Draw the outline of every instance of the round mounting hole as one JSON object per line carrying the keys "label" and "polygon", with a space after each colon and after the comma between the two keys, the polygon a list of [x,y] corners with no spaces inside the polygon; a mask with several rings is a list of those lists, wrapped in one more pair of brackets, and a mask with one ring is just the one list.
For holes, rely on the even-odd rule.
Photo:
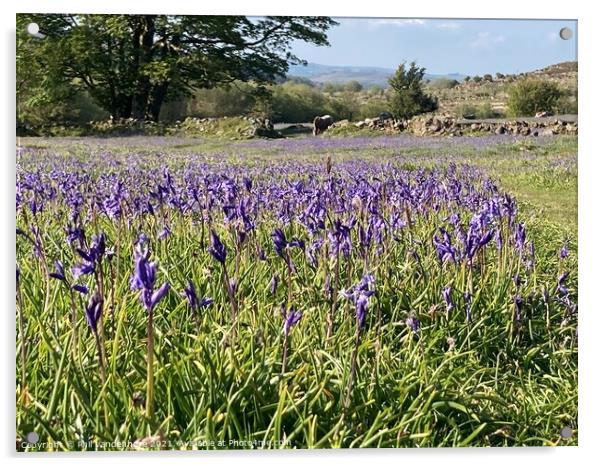
{"label": "round mounting hole", "polygon": [[29,23],[27,26],[27,32],[31,35],[36,35],[38,34],[40,29],[38,24],[36,23]]}
{"label": "round mounting hole", "polygon": [[573,33],[571,29],[567,27],[563,27],[560,31],[559,34],[561,39],[566,40],[572,39]]}
{"label": "round mounting hole", "polygon": [[560,432],[561,437],[565,439],[569,439],[572,437],[573,433],[571,428],[567,426],[566,426],[561,429],[561,434]]}

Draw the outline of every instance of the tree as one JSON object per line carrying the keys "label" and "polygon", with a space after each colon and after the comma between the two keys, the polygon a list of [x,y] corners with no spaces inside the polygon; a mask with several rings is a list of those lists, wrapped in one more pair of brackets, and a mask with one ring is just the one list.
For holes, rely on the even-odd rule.
{"label": "tree", "polygon": [[410,118],[415,115],[435,110],[438,105],[436,99],[428,95],[423,92],[423,79],[425,72],[425,68],[416,66],[418,65],[412,61],[407,69],[404,61],[397,69],[395,73],[388,81],[393,93],[390,104],[390,110],[393,115],[399,118]]}
{"label": "tree", "polygon": [[431,88],[440,90],[447,89],[451,89],[457,86],[459,84],[458,80],[441,77],[443,78],[438,78],[434,80],[430,83],[429,84]]}
{"label": "tree", "polygon": [[551,112],[555,112],[563,93],[556,83],[531,79],[521,79],[508,87],[508,113],[512,116],[533,116],[538,112],[546,111]]}
{"label": "tree", "polygon": [[350,92],[360,92],[363,88],[363,86],[358,81],[354,80],[347,82],[343,87],[345,91]]}
{"label": "tree", "polygon": [[274,87],[270,100],[271,108],[271,117],[273,121],[278,122],[295,123],[312,121],[315,116],[326,113],[326,107],[327,99],[325,95],[316,88],[305,84],[298,84],[288,82]]}
{"label": "tree", "polygon": [[[62,86],[71,93],[84,88],[98,105],[108,111],[115,118],[143,118],[157,120],[163,103],[167,100],[184,95],[190,95],[195,89],[216,87],[237,81],[258,83],[261,92],[264,83],[272,83],[286,75],[289,64],[305,63],[290,51],[292,41],[299,40],[319,45],[328,45],[326,31],[337,23],[328,17],[266,17],[255,21],[243,16],[211,16],[27,14],[19,16],[17,74],[18,82],[28,72],[26,64],[34,62],[47,73],[46,85],[55,87]],[[26,34],[24,25],[31,22],[37,23],[44,38],[39,39]]]}
{"label": "tree", "polygon": [[492,82],[493,80],[493,78],[491,74],[484,74],[483,76],[483,80],[488,82]]}
{"label": "tree", "polygon": [[476,83],[477,83],[481,82],[483,78],[481,78],[481,77],[477,75],[473,77],[473,81]]}

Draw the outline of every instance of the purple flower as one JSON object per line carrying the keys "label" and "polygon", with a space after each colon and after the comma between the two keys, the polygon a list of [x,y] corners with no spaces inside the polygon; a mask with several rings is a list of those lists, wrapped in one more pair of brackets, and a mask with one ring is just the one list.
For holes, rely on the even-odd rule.
{"label": "purple flower", "polygon": [[97,292],[93,295],[92,295],[85,310],[85,314],[87,322],[89,326],[94,333],[97,333],[97,325],[102,313],[102,299]]}
{"label": "purple flower", "polygon": [[450,261],[448,262],[456,263],[456,257],[457,253],[456,249],[452,244],[451,239],[449,235],[445,229],[441,228],[439,229],[441,236],[433,235],[433,242],[436,248],[437,253],[440,261],[443,262]]}
{"label": "purple flower", "polygon": [[274,274],[270,282],[270,292],[273,297],[276,293],[279,281],[279,277],[278,274]]}
{"label": "purple flower", "polygon": [[466,315],[466,322],[472,322],[472,296],[469,292],[465,292],[464,295],[464,299]]}
{"label": "purple flower", "polygon": [[236,294],[237,290],[238,284],[235,278],[231,278],[228,283],[228,291],[231,296],[233,296]]}
{"label": "purple flower", "polygon": [[79,284],[76,284],[72,286],[73,291],[74,290],[77,291],[82,294],[88,294],[89,290],[87,286]]}
{"label": "purple flower", "polygon": [[363,328],[367,311],[371,296],[375,294],[374,287],[375,279],[372,274],[368,274],[361,278],[361,281],[348,291],[342,290],[341,295],[346,298],[351,300],[355,305],[356,317],[356,321],[359,328]]}
{"label": "purple flower", "polygon": [[568,272],[563,272],[558,278],[558,282],[557,291],[559,295],[559,296],[564,297],[568,295],[568,290],[566,286],[566,281],[568,277]]}
{"label": "purple flower", "polygon": [[489,242],[493,237],[493,231],[489,230],[481,236],[478,242],[479,249],[480,248],[482,248],[488,244]]}
{"label": "purple flower", "polygon": [[74,279],[78,278],[82,275],[87,275],[92,273],[96,270],[95,269],[94,265],[89,263],[83,263],[75,266],[71,269]]}
{"label": "purple flower", "polygon": [[130,286],[132,290],[141,290],[141,300],[147,312],[151,312],[161,299],[166,295],[170,288],[170,286],[167,282],[162,285],[155,292],[154,288],[156,279],[156,273],[157,265],[153,262],[149,262],[149,254],[148,249],[143,249],[142,245],[137,245],[135,251],[135,266],[134,273],[130,280]]}
{"label": "purple flower", "polygon": [[450,313],[454,307],[454,305],[451,294],[452,289],[451,286],[446,286],[443,290],[443,296],[446,306],[446,311],[449,316]]}
{"label": "purple flower", "polygon": [[170,287],[169,283],[165,282],[158,288],[151,296],[150,301],[148,305],[148,308],[152,310],[162,299],[167,293],[169,291]]}
{"label": "purple flower", "polygon": [[280,257],[284,257],[284,251],[287,245],[288,244],[284,233],[281,229],[278,228],[274,230],[271,236],[277,253]]}
{"label": "purple flower", "polygon": [[55,272],[49,273],[49,276],[64,282],[66,279],[64,268],[62,262],[56,259],[55,264]]}
{"label": "purple flower", "polygon": [[516,246],[519,251],[522,251],[525,245],[526,236],[526,232],[525,227],[523,223],[521,223],[516,226],[514,235],[515,243]]}
{"label": "purple flower", "polygon": [[501,250],[503,246],[503,240],[501,231],[498,227],[498,229],[496,229],[495,236],[496,243],[498,250]]}
{"label": "purple flower", "polygon": [[199,302],[197,293],[195,288],[193,282],[189,280],[187,286],[185,286],[184,291],[184,295],[187,299],[190,306],[193,310],[196,310],[199,306]]}
{"label": "purple flower", "polygon": [[107,251],[106,245],[106,241],[104,233],[92,236],[92,244],[87,252],[81,248],[77,248],[76,251],[80,257],[84,260],[84,262],[73,267],[72,268],[72,273],[75,279],[79,278],[81,275],[85,275],[93,273],[96,271],[96,266],[101,263]]}
{"label": "purple flower", "polygon": [[211,237],[209,249],[209,253],[213,256],[214,259],[222,264],[225,264],[227,253],[227,249],[225,245],[221,241],[218,235],[212,229],[211,233]]}
{"label": "purple flower", "polygon": [[562,247],[559,252],[559,257],[562,259],[568,258],[569,252],[566,242]]}
{"label": "purple flower", "polygon": [[415,314],[411,313],[406,320],[406,324],[411,330],[414,334],[418,334],[420,330],[420,322],[418,318],[417,318]]}
{"label": "purple flower", "polygon": [[297,311],[293,308],[291,308],[286,316],[283,328],[283,332],[286,339],[289,334],[291,328],[297,324],[301,319],[304,313]]}
{"label": "purple flower", "polygon": [[282,258],[286,258],[284,254],[285,249],[288,248],[298,247],[303,250],[305,250],[305,243],[301,240],[296,238],[292,238],[289,242],[286,238],[285,233],[280,229],[278,228],[274,230],[271,236],[274,244],[275,249],[278,255]]}
{"label": "purple flower", "polygon": [[196,311],[200,309],[208,306],[213,303],[213,298],[204,298],[199,300],[197,292],[193,282],[189,280],[187,285],[184,289],[184,295],[187,299],[191,309]]}
{"label": "purple flower", "polygon": [[339,219],[335,219],[333,223],[333,228],[328,231],[328,236],[331,246],[330,256],[335,256],[342,252],[344,257],[348,257],[350,255],[352,246],[351,241],[351,227],[342,223]]}
{"label": "purple flower", "polygon": [[358,295],[355,301],[356,311],[356,316],[357,324],[359,328],[363,328],[365,321],[367,310],[369,303],[369,298],[370,297],[363,293]]}
{"label": "purple flower", "polygon": [[157,238],[159,240],[165,239],[165,238],[171,234],[171,231],[168,226],[164,226],[162,230],[158,233]]}
{"label": "purple flower", "polygon": [[130,286],[132,290],[138,290],[145,289],[152,290],[154,286],[156,274],[156,263],[148,261],[150,253],[149,255],[148,249],[143,249],[139,246],[137,246],[135,252],[135,266],[134,273],[130,280]]}
{"label": "purple flower", "polygon": [[214,301],[212,298],[206,297],[202,299],[201,299],[199,303],[200,308],[202,308],[210,306]]}

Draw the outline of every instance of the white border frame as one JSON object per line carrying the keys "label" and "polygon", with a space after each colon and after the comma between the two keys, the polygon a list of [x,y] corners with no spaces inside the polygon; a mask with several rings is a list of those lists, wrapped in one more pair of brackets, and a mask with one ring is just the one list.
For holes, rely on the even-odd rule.
{"label": "white border frame", "polygon": [[[2,114],[2,197],[0,217],[6,220],[1,230],[3,243],[0,259],[2,266],[2,297],[5,304],[0,325],[2,333],[1,358],[4,380],[0,387],[5,408],[0,433],[3,457],[8,458],[8,463],[28,464],[41,461],[45,464],[86,463],[91,466],[117,460],[152,465],[175,461],[190,464],[243,461],[247,464],[305,465],[308,461],[321,463],[344,462],[350,465],[362,464],[374,459],[383,464],[401,464],[405,463],[481,465],[485,460],[488,466],[530,461],[551,464],[581,464],[596,456],[601,422],[599,341],[602,321],[599,299],[602,257],[599,201],[602,197],[600,180],[602,153],[598,140],[600,103],[600,25],[594,2],[504,0],[501,5],[497,2],[465,2],[437,0],[379,5],[367,2],[305,0],[288,2],[280,0],[222,1],[210,3],[173,0],[167,2],[155,0],[136,1],[108,0],[96,3],[71,0],[21,0],[15,6],[2,3],[2,73],[0,73],[3,108]],[[15,170],[14,165],[15,133],[15,17],[16,12],[144,13],[279,15],[310,15],[424,18],[487,18],[578,19],[580,104],[578,205],[579,225],[578,235],[579,257],[579,305],[581,312],[579,326],[579,447],[545,448],[390,450],[342,450],[250,452],[233,451],[211,452],[171,452],[52,454],[16,454],[14,450],[15,422],[15,352],[14,297],[15,229],[14,218]]]}

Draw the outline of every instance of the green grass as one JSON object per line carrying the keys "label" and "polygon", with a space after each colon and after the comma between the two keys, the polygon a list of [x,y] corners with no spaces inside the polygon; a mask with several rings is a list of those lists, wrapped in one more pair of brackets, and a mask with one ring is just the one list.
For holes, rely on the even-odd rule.
{"label": "green grass", "polygon": [[[481,151],[454,146],[443,150],[406,148],[409,169],[466,161],[486,171],[519,200],[520,218],[526,223],[538,253],[534,271],[525,273],[524,295],[533,294],[524,325],[517,327],[512,323],[513,274],[520,268],[519,259],[510,252],[499,257],[491,250],[483,259],[485,265],[474,275],[451,265],[440,266],[428,242],[438,225],[438,218],[417,218],[412,237],[424,240],[416,246],[425,260],[419,268],[410,255],[411,236],[387,243],[384,253],[369,257],[377,279],[377,300],[370,308],[366,329],[358,349],[358,365],[349,412],[344,409],[354,343],[354,320],[350,302],[340,299],[333,339],[325,341],[324,265],[315,270],[308,266],[297,249],[292,252],[297,270],[291,285],[292,300],[305,316],[291,332],[287,371],[281,375],[283,336],[279,305],[287,300],[288,289],[282,283],[274,298],[266,291],[273,272],[286,276],[285,262],[274,254],[269,235],[276,224],[272,220],[259,227],[256,242],[268,252],[268,262],[257,261],[251,246],[240,253],[238,335],[236,343],[227,343],[230,327],[228,300],[219,276],[219,267],[206,253],[207,235],[190,216],[170,216],[172,234],[164,243],[151,239],[152,258],[160,264],[158,281],[168,280],[175,289],[155,309],[154,417],[148,418],[137,400],[146,393],[146,313],[128,283],[133,265],[132,244],[141,229],[154,239],[161,226],[152,220],[134,219],[130,227],[100,217],[90,227],[106,233],[110,244],[119,247],[118,260],[112,261],[115,295],[108,299],[103,324],[107,379],[102,385],[94,342],[83,315],[84,301],[76,296],[77,324],[71,327],[69,294],[58,280],[46,280],[41,262],[33,259],[31,245],[18,239],[17,261],[22,273],[17,305],[24,315],[24,333],[17,329],[17,434],[35,432],[52,445],[26,446],[26,450],[124,449],[99,442],[132,442],[154,435],[152,449],[281,447],[290,448],[577,445],[577,320],[567,318],[565,308],[553,302],[547,311],[540,292],[543,285],[553,292],[558,274],[567,269],[572,296],[576,296],[576,139],[559,138],[544,146],[504,145]],[[87,145],[41,143],[67,158],[84,160],[108,149],[126,159],[131,153],[172,154],[161,162],[181,165],[197,148],[238,165],[274,164],[291,154],[268,154],[264,149],[244,148],[245,161],[235,157],[244,150],[238,143],[183,144],[159,149],[151,147],[93,149]],[[66,265],[76,262],[75,253],[65,245],[63,229],[68,213],[57,204],[39,215],[43,241],[49,258],[61,258]],[[472,325],[465,322],[461,308],[450,320],[445,315],[440,289],[452,282],[455,302],[461,302],[461,290],[471,288],[474,295]],[[200,295],[213,297],[216,302],[195,320],[179,292],[190,277],[195,281]],[[330,151],[336,165],[350,158],[380,159],[394,154],[385,149],[363,154],[343,149]],[[362,275],[362,259],[355,252],[348,268],[342,269],[341,286],[353,285]],[[422,324],[420,335],[413,335],[404,322],[410,312],[415,312]],[[322,160],[323,153],[309,151],[294,156],[303,161]],[[558,249],[566,240],[571,254],[563,263],[558,260]],[[17,216],[17,226],[26,229],[31,221],[31,214]],[[567,425],[575,431],[572,439],[561,439],[560,430]],[[27,354],[24,368],[18,356],[25,342]],[[293,227],[286,236],[304,236],[302,229]],[[230,242],[230,233],[218,224],[221,237]],[[235,274],[231,255],[227,267]]]}

